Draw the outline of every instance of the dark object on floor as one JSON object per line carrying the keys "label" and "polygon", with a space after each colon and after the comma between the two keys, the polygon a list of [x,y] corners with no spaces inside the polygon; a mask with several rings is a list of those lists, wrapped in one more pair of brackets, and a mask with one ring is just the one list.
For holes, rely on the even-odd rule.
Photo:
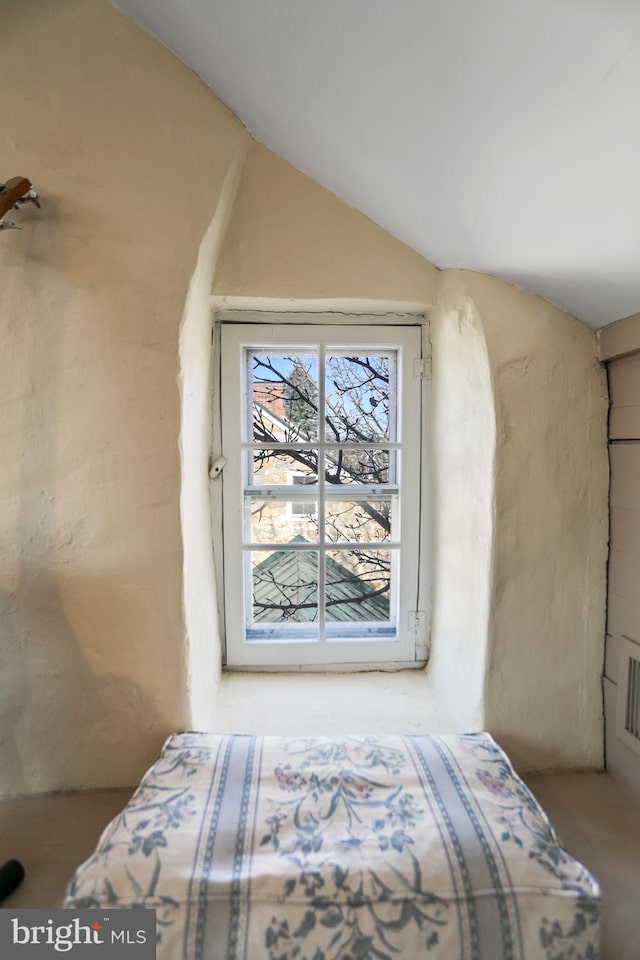
{"label": "dark object on floor", "polygon": [[23,881],[25,874],[22,864],[18,860],[12,859],[0,866],[0,901],[4,900]]}

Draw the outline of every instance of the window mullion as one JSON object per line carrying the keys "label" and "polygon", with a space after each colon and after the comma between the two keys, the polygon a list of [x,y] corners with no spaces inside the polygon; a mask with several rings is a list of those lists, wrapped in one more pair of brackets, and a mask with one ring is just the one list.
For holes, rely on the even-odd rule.
{"label": "window mullion", "polygon": [[[394,484],[386,485],[346,484],[330,485],[324,487],[324,500],[347,500],[360,501],[375,498],[386,499],[399,495],[399,486]],[[249,486],[244,488],[245,495],[267,500],[307,500],[318,497],[321,484],[305,484],[266,486]]]}
{"label": "window mullion", "polygon": [[326,615],[325,606],[326,584],[326,570],[325,566],[326,542],[325,517],[326,513],[325,478],[325,398],[326,391],[325,374],[325,346],[321,343],[318,347],[318,538],[319,542],[318,569],[318,614],[319,642],[323,644],[326,640]]}
{"label": "window mullion", "polygon": [[[401,548],[401,542],[396,540],[388,541],[384,540],[367,542],[342,540],[330,541],[326,540],[325,549],[331,551],[348,550],[358,552],[377,549],[382,550],[397,550]],[[257,549],[264,550],[281,550],[307,552],[317,544],[299,543],[290,543],[279,541],[248,541],[242,544],[242,550],[246,552]]]}
{"label": "window mullion", "polygon": [[[239,446],[243,449],[263,449],[267,447],[271,450],[285,451],[290,450],[311,449],[318,445],[312,441],[301,442],[297,441],[265,441],[245,440]],[[325,441],[326,445],[331,449],[357,450],[399,449],[401,445],[399,441],[382,440],[369,442]]]}

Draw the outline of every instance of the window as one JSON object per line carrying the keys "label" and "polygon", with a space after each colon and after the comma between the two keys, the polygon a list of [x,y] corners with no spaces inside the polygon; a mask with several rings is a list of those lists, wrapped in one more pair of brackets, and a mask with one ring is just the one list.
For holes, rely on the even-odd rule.
{"label": "window", "polygon": [[[315,501],[303,501],[293,500],[290,505],[290,509],[289,518],[296,519],[301,516],[317,517],[317,505]],[[314,485],[318,483],[316,474],[305,474],[289,472],[289,483],[296,485]]]}
{"label": "window", "polygon": [[229,667],[308,667],[337,664],[414,665],[425,658],[426,650],[415,643],[427,620],[418,603],[421,470],[421,379],[413,375],[413,360],[421,356],[421,326],[403,326],[221,324],[221,417],[222,449],[227,461],[222,477],[226,659]]}

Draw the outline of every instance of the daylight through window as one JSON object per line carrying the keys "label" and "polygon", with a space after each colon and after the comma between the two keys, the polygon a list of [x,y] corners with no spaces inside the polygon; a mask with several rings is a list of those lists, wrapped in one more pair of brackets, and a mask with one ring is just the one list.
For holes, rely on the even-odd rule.
{"label": "daylight through window", "polygon": [[420,478],[420,381],[411,377],[412,359],[420,354],[420,327],[281,327],[229,324],[222,328],[222,413],[224,452],[228,460],[223,477],[227,657],[230,665],[298,665],[415,660],[415,638],[409,612],[416,609]]}

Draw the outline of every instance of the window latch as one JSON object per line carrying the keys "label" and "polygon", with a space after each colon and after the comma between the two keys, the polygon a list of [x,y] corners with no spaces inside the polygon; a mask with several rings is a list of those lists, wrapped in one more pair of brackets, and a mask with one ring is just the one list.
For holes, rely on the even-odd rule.
{"label": "window latch", "polygon": [[221,474],[224,467],[227,462],[227,458],[223,456],[219,456],[218,458],[210,462],[209,471],[209,475],[211,479],[215,479]]}

